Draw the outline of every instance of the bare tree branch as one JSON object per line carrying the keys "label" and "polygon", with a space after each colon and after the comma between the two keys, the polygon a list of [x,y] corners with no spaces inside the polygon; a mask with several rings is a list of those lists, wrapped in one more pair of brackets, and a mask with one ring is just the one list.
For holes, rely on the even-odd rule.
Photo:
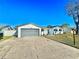
{"label": "bare tree branch", "polygon": [[68,15],[73,17],[74,21],[76,25],[77,32],[75,33],[79,34],[79,0],[70,0],[66,6],[66,10]]}

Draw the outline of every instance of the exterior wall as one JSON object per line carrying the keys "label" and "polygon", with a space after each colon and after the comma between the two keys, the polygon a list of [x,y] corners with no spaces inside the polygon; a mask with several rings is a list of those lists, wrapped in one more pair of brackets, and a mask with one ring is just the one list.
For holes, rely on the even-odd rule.
{"label": "exterior wall", "polygon": [[71,32],[71,28],[63,28],[65,33],[70,32]]}
{"label": "exterior wall", "polygon": [[76,31],[73,32],[71,29],[71,34],[76,34]]}
{"label": "exterior wall", "polygon": [[0,31],[5,31],[9,29],[7,28],[5,28]]}
{"label": "exterior wall", "polygon": [[4,31],[3,32],[3,36],[11,36],[15,35],[16,31],[14,30],[6,30]]}
{"label": "exterior wall", "polygon": [[21,28],[18,28],[18,38],[22,37],[21,36]]}
{"label": "exterior wall", "polygon": [[31,24],[27,24],[29,25],[26,25],[18,27],[18,38],[22,37],[21,36],[21,28],[32,28],[39,29],[39,34],[41,37],[41,28],[33,25]]}
{"label": "exterior wall", "polygon": [[63,31],[59,31],[55,32],[54,30],[53,34],[63,34]]}
{"label": "exterior wall", "polygon": [[53,35],[54,33],[52,32],[54,32],[52,27],[51,29],[50,27],[49,31],[49,35]]}
{"label": "exterior wall", "polygon": [[[63,34],[64,32],[64,30],[62,28],[58,27],[53,27],[55,28],[50,28],[49,31],[49,35],[59,34]],[[57,29],[57,31],[54,31],[54,29]],[[60,28],[62,31],[59,31]]]}
{"label": "exterior wall", "polygon": [[45,31],[42,31],[41,35],[48,35],[48,30],[43,30]]}

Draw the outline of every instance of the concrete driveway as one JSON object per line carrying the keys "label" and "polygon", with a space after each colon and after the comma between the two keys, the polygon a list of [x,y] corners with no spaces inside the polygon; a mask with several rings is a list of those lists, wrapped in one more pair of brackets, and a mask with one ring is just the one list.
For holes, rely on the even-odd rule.
{"label": "concrete driveway", "polygon": [[25,38],[17,38],[14,40],[10,40],[2,44],[0,44],[0,59],[79,59],[79,50],[71,47],[57,42],[47,39],[43,37],[27,37]]}

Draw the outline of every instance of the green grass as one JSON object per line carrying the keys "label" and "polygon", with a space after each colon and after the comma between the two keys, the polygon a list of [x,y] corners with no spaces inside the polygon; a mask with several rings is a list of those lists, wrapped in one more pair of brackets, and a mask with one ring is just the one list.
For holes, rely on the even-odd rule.
{"label": "green grass", "polygon": [[73,34],[67,33],[65,34],[58,35],[50,36],[45,36],[45,37],[50,39],[53,40],[66,44],[74,47],[79,48],[79,35],[75,35],[75,47],[74,45]]}
{"label": "green grass", "polygon": [[13,37],[11,36],[4,36],[3,39],[5,40],[8,39]]}
{"label": "green grass", "polygon": [[1,38],[0,41],[3,40],[11,39],[12,38],[16,38],[13,36],[4,36],[2,40]]}

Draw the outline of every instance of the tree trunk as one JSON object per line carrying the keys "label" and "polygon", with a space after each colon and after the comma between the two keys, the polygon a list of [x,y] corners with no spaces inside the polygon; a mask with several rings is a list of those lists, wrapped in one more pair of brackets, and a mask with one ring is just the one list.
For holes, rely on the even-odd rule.
{"label": "tree trunk", "polygon": [[76,34],[79,35],[79,14],[78,16],[78,22],[76,22]]}
{"label": "tree trunk", "polygon": [[78,36],[79,34],[79,14],[78,16]]}
{"label": "tree trunk", "polygon": [[79,27],[77,22],[76,24],[76,33],[78,36],[79,32]]}

